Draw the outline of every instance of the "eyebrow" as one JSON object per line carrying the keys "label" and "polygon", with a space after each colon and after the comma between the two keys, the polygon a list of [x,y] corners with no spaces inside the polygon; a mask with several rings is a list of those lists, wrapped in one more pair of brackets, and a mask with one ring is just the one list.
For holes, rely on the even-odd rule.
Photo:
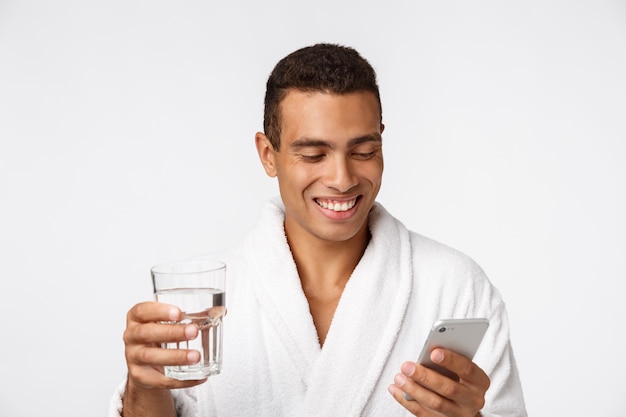
{"label": "eyebrow", "polygon": [[[294,141],[290,146],[290,148],[295,149],[307,147],[319,147],[334,148],[335,144],[331,141],[320,139],[303,137]],[[377,134],[370,134],[351,139],[348,143],[348,147],[352,147],[358,145],[362,143],[371,142],[382,142],[382,138],[380,134],[376,133]]]}

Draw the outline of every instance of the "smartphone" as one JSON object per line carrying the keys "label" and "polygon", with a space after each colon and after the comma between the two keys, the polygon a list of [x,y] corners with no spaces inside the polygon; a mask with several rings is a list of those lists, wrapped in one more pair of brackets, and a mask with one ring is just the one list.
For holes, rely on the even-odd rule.
{"label": "smartphone", "polygon": [[[430,354],[435,348],[439,347],[451,350],[472,360],[487,330],[489,323],[487,319],[481,318],[471,318],[467,319],[440,319],[433,324],[427,339],[418,358],[417,363],[421,364],[442,374],[454,380],[458,380],[458,376],[452,372],[434,363],[430,359]],[[411,400],[410,396],[405,393],[405,398]]]}

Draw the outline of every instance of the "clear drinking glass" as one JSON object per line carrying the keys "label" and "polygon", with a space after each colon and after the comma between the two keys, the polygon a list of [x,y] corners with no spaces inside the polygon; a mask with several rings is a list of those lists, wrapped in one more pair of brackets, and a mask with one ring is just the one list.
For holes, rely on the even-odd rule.
{"label": "clear drinking glass", "polygon": [[174,323],[186,325],[194,322],[199,328],[198,336],[194,339],[181,342],[163,343],[162,347],[168,349],[193,349],[199,351],[202,358],[198,364],[179,366],[165,366],[164,371],[165,375],[179,380],[196,380],[220,373],[222,362],[222,320],[226,312],[225,301],[226,264],[216,261],[185,261],[158,265],[151,269],[152,280],[156,301],[174,305],[180,308],[183,314],[181,321]]}

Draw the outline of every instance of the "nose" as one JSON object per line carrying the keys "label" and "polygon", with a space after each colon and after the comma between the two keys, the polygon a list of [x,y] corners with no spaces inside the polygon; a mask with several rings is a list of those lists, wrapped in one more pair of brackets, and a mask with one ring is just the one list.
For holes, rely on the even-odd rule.
{"label": "nose", "polygon": [[348,191],[357,185],[358,181],[351,163],[346,157],[334,157],[327,166],[327,171],[324,180],[324,184],[328,187],[335,189],[339,192],[343,193]]}

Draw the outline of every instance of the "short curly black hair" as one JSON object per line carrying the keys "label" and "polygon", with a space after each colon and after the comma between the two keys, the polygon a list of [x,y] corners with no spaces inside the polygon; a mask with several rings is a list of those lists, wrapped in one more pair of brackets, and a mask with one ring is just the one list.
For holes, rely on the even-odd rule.
{"label": "short curly black hair", "polygon": [[375,70],[354,48],[333,44],[320,43],[315,45],[302,48],[281,59],[274,68],[267,81],[264,108],[264,128],[265,134],[276,151],[280,150],[281,119],[280,104],[290,90],[311,91],[320,91],[335,94],[344,94],[361,91],[368,91],[374,94],[378,103],[382,122],[382,108]]}

